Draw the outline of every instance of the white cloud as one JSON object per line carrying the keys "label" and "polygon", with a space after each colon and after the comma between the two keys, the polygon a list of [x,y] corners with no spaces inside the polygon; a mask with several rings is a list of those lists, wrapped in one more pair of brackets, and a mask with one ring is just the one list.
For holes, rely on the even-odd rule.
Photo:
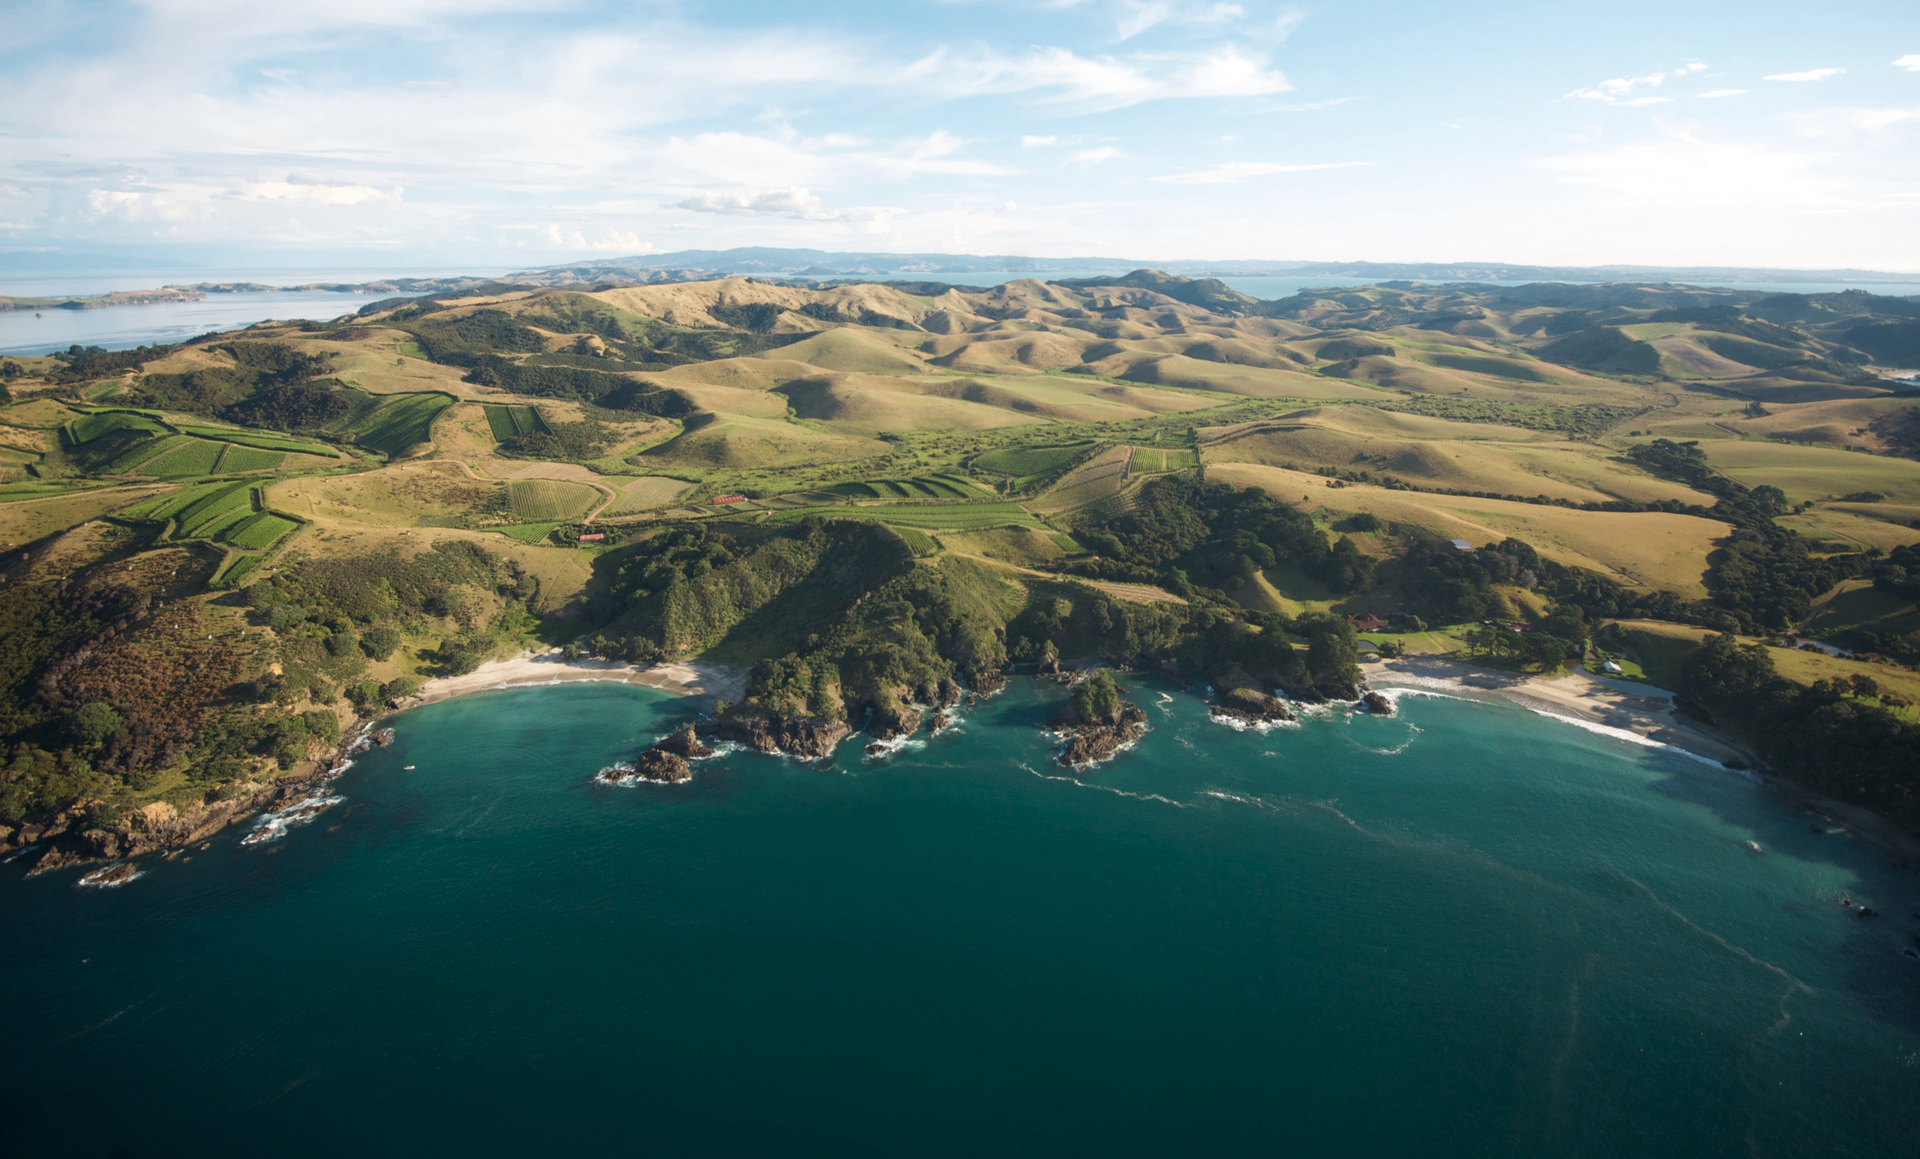
{"label": "white cloud", "polygon": [[1239,184],[1253,177],[1275,174],[1366,167],[1376,162],[1357,161],[1353,162],[1291,164],[1260,162],[1231,162],[1203,170],[1152,177],[1155,182],[1186,185],[1219,184]]}
{"label": "white cloud", "polygon": [[1231,3],[1190,3],[1179,0],[1122,0],[1122,14],[1116,26],[1120,40],[1130,39],[1162,23],[1213,25],[1229,22],[1245,16],[1245,10],[1240,5]]}
{"label": "white cloud", "polygon": [[1906,55],[1892,62],[1894,66],[1915,72],[1920,72],[1920,53]]}
{"label": "white cloud", "polygon": [[1124,156],[1119,149],[1109,146],[1102,146],[1075,152],[1067,157],[1065,163],[1091,168],[1109,160]]}
{"label": "white cloud", "polygon": [[1861,201],[1861,189],[1824,171],[1836,155],[1826,152],[1800,152],[1768,143],[1712,140],[1682,128],[1663,126],[1656,135],[1598,151],[1540,159],[1533,163],[1569,185],[1585,188],[1603,201],[1625,205],[1699,208],[1752,208],[1810,210],[1841,210]]}
{"label": "white cloud", "polygon": [[1042,136],[1029,135],[1021,137],[1021,145],[1028,148],[1055,145],[1058,140],[1057,136],[1050,135]]}
{"label": "white cloud", "polygon": [[1817,139],[1825,139],[1847,134],[1880,137],[1901,126],[1920,123],[1920,108],[1831,108],[1791,115],[1785,120],[1799,133]]}
{"label": "white cloud", "polygon": [[754,192],[711,192],[699,194],[674,203],[674,207],[699,212],[729,215],[786,217],[815,221],[870,221],[903,211],[884,207],[856,207],[843,210],[832,209],[805,188],[795,187]]}
{"label": "white cloud", "polygon": [[543,235],[550,244],[566,250],[601,252],[615,252],[625,255],[637,255],[653,252],[654,246],[630,231],[610,230],[597,240],[589,239],[579,230],[566,230],[557,225],[550,224],[546,228]]}
{"label": "white cloud", "polygon": [[234,196],[247,200],[293,202],[310,202],[329,205],[351,206],[378,200],[400,200],[404,191],[398,186],[386,191],[364,184],[329,182],[322,178],[292,174],[281,180],[270,179],[243,183]]}
{"label": "white cloud", "polygon": [[1594,86],[1569,92],[1562,99],[1594,100],[1606,104],[1633,107],[1667,102],[1670,98],[1631,95],[1635,89],[1657,87],[1669,80],[1683,78],[1705,70],[1708,66],[1698,62],[1691,62],[1676,69],[1635,77],[1622,77],[1605,80]]}
{"label": "white cloud", "polygon": [[1845,68],[1819,68],[1810,70],[1769,75],[1762,79],[1775,82],[1816,82],[1845,72]]}
{"label": "white cloud", "polygon": [[1717,99],[1728,98],[1748,94],[1748,90],[1740,89],[1721,89],[1703,92],[1697,95],[1704,99]]}
{"label": "white cloud", "polygon": [[932,89],[949,98],[995,94],[1050,93],[1049,101],[1111,110],[1154,100],[1266,95],[1292,90],[1283,74],[1232,45],[1204,54],[1139,54],[1123,59],[1109,56],[1085,57],[1063,47],[1036,48],[1015,57],[984,47],[963,53],[943,46],[901,70],[900,82],[915,87]]}

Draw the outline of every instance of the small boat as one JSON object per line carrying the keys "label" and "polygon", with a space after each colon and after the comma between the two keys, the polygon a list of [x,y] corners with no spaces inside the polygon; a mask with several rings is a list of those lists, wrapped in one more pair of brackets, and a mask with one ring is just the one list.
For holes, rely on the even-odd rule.
{"label": "small boat", "polygon": [[417,766],[413,765],[403,766],[403,771],[411,771],[415,770]]}

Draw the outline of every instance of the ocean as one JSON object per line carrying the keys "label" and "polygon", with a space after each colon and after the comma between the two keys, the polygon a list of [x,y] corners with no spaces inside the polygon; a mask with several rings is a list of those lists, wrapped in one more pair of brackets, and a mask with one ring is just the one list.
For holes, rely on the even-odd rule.
{"label": "ocean", "polygon": [[[7,995],[5,1150],[26,1156],[660,1153],[667,1154],[1342,1154],[1396,1156],[1909,1156],[1920,1133],[1920,958],[1920,879],[1879,850],[1732,771],[1504,706],[1404,693],[1394,719],[1330,710],[1265,733],[1210,722],[1201,701],[1151,679],[1125,678],[1154,730],[1110,766],[1070,774],[1054,766],[1041,725],[1064,690],[1025,681],[967,711],[961,727],[869,763],[853,742],[828,766],[737,752],[699,763],[690,784],[619,787],[592,778],[690,715],[691,703],[626,685],[577,684],[476,694],[397,715],[393,745],[363,754],[332,787],[342,803],[273,840],[245,844],[246,824],[113,890],[79,887],[77,870],[22,879],[20,863],[0,868],[0,993]],[[1885,915],[1862,921],[1842,898]]]}

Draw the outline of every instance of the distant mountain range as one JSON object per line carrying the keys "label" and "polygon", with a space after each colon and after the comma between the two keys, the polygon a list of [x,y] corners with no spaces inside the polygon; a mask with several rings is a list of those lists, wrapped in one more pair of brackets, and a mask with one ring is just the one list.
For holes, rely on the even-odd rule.
{"label": "distant mountain range", "polygon": [[1318,277],[1437,282],[1516,281],[1611,282],[1632,281],[1744,283],[1908,283],[1920,281],[1920,274],[1847,269],[1807,270],[1768,268],[1614,265],[1589,267],[1524,265],[1494,262],[1387,263],[1246,260],[1155,260],[1089,256],[1054,258],[1007,255],[864,253],[745,246],[727,250],[691,250],[570,263],[516,272],[506,280],[684,280],[689,274],[750,275],[828,280],[850,278],[950,279],[978,275],[1022,274],[1042,278],[1124,273],[1147,267],[1186,277]]}

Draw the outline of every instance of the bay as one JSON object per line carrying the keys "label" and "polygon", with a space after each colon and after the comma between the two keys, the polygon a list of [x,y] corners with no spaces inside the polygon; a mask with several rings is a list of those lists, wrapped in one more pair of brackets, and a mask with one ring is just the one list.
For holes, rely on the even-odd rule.
{"label": "bay", "polygon": [[[1384,1155],[1907,1155],[1920,1132],[1920,962],[1904,954],[1920,905],[1914,874],[1735,773],[1502,706],[1407,695],[1392,720],[1333,711],[1263,735],[1213,724],[1196,698],[1129,677],[1155,730],[1100,772],[1061,772],[1039,727],[1063,692],[1025,682],[969,711],[961,728],[872,763],[852,743],[827,767],[736,752],[701,764],[686,786],[601,786],[592,776],[689,715],[689,704],[637,687],[578,685],[487,693],[401,714],[394,745],[363,755],[335,786],[344,802],[278,841],[242,846],[235,831],[116,890],[77,888],[73,871],[20,881],[18,865],[0,870],[0,991],[9,997],[6,1142],[14,1153],[96,1155],[625,1152],[1062,1153],[1329,1153]],[[1845,896],[1887,915],[1863,922],[1838,903]]]}

